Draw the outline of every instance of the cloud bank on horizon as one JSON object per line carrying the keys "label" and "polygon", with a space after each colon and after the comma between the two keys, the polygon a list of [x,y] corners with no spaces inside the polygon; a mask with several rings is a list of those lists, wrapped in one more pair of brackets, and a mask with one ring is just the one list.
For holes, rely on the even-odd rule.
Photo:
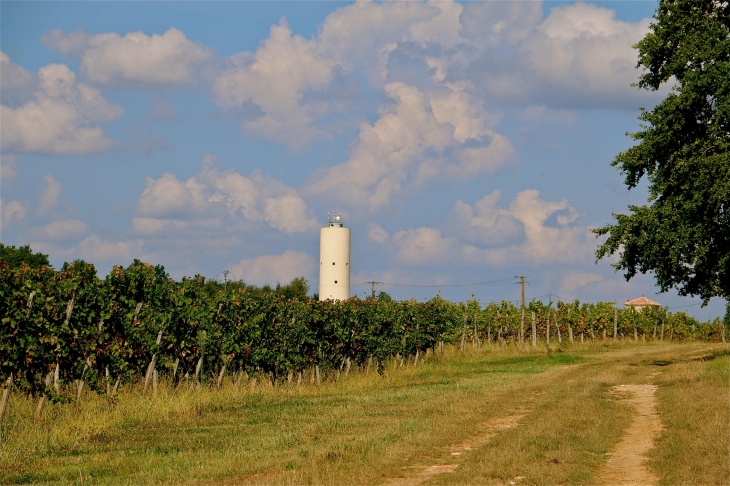
{"label": "cloud bank on horizon", "polygon": [[[297,19],[285,14],[246,49],[239,49],[237,28],[210,40],[185,30],[191,19],[177,14],[160,19],[166,29],[127,28],[131,21],[84,23],[84,29],[68,30],[69,19],[31,21],[20,6],[3,13],[3,51],[0,55],[2,179],[1,226],[3,243],[26,244],[50,254],[55,263],[82,257],[104,270],[137,258],[163,264],[176,276],[201,272],[210,277],[229,267],[237,277],[256,284],[283,282],[304,274],[316,288],[317,230],[328,208],[342,209],[354,231],[353,283],[373,279],[391,283],[444,285],[530,272],[534,294],[551,293],[567,298],[614,300],[656,291],[649,277],[626,283],[604,262],[594,265],[595,240],[589,230],[637,199],[620,188],[620,177],[608,167],[611,157],[629,144],[623,133],[635,127],[639,106],[651,106],[667,93],[644,93],[631,86],[637,79],[635,43],[649,31],[650,15],[621,19],[615,10],[589,3],[544,5],[539,2],[362,2],[332,5],[330,12],[310,22],[313,35],[297,33]],[[34,48],[22,50],[6,22],[14,22],[36,33]],[[513,298],[513,289],[502,287],[479,295],[485,299]],[[241,3],[237,10],[255,9],[256,5]]]}

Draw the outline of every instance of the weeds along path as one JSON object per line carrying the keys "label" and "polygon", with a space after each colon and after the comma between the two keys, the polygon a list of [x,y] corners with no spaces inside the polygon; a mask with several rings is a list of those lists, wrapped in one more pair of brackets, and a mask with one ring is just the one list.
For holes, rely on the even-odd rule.
{"label": "weeds along path", "polygon": [[611,457],[598,474],[597,484],[604,485],[652,485],[658,483],[658,478],[644,466],[645,454],[654,446],[654,440],[662,428],[655,397],[657,386],[652,384],[643,385],[620,385],[612,388],[616,393],[630,396],[622,400],[635,409],[636,414],[625,435],[617,445]]}

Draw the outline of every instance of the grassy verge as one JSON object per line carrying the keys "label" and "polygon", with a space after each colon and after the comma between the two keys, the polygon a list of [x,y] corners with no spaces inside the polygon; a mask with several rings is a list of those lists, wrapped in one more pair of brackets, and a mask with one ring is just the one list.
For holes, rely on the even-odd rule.
{"label": "grassy verge", "polygon": [[441,483],[503,483],[521,475],[530,483],[590,483],[593,474],[630,420],[630,412],[610,397],[607,389],[614,384],[643,382],[656,361],[674,360],[696,348],[678,346],[576,347],[569,352],[523,354],[505,350],[462,356],[452,350],[446,358],[432,357],[416,368],[388,366],[385,376],[357,373],[335,383],[312,386],[237,388],[227,380],[221,390],[179,388],[175,391],[162,386],[155,397],[133,388],[122,389],[118,403],[109,406],[102,398],[86,394],[80,405],[49,405],[38,423],[33,420],[34,403],[14,394],[5,418],[0,445],[0,483],[194,484],[371,484],[409,475],[411,466],[437,464],[451,460],[448,447],[478,433],[479,425],[522,409],[526,414],[520,426],[498,435],[491,442],[459,458],[459,469],[432,480]]}
{"label": "grassy verge", "polygon": [[705,359],[681,360],[674,362],[668,362],[656,379],[658,386],[659,411],[662,418],[664,429],[650,455],[650,465],[658,474],[661,484],[669,485],[684,484],[729,484],[730,478],[730,355],[725,351],[717,350]]}

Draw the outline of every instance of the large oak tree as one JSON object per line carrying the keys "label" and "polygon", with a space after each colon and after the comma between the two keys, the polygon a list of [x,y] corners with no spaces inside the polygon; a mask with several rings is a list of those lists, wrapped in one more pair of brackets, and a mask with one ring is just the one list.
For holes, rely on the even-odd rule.
{"label": "large oak tree", "polygon": [[616,156],[612,163],[625,175],[625,183],[631,190],[646,176],[649,183],[648,205],[629,206],[630,214],[614,214],[615,222],[593,231],[598,235],[609,235],[596,252],[597,260],[618,252],[619,259],[614,268],[624,271],[627,280],[640,273],[653,273],[662,292],[675,288],[682,295],[699,295],[706,303],[714,296],[730,298],[730,2],[707,0],[660,0],[650,31],[636,46],[639,55],[637,67],[644,68],[638,84],[641,89],[658,90],[665,82],[672,86],[670,94],[651,111],[642,109],[640,117],[642,124],[638,132],[629,134],[638,144]]}

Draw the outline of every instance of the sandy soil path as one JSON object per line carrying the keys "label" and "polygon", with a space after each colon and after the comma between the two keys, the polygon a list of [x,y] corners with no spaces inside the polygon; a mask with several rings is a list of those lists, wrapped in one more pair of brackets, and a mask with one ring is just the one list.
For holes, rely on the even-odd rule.
{"label": "sandy soil path", "polygon": [[637,414],[624,436],[616,446],[611,457],[598,473],[597,478],[597,485],[637,485],[645,486],[657,484],[658,479],[644,464],[645,459],[644,454],[653,447],[654,439],[662,429],[660,418],[656,408],[656,401],[655,397],[656,385],[620,385],[613,388],[616,393],[630,395],[623,400],[635,408]]}

